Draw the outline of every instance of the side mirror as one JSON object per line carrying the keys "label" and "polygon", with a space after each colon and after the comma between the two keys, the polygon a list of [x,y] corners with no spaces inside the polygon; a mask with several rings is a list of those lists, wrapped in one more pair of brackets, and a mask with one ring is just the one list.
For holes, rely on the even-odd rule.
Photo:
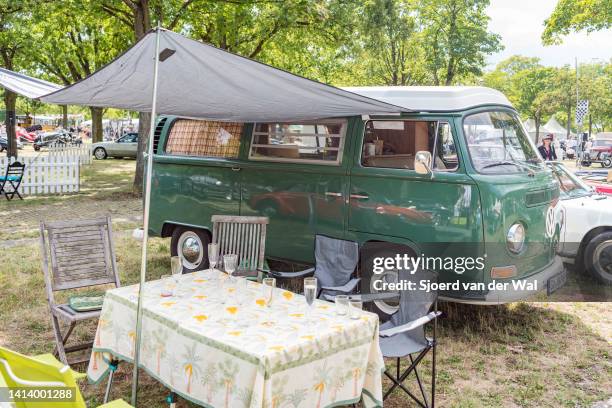
{"label": "side mirror", "polygon": [[430,152],[426,151],[418,151],[415,156],[414,166],[415,170],[418,174],[433,174],[431,167],[432,161],[432,156]]}

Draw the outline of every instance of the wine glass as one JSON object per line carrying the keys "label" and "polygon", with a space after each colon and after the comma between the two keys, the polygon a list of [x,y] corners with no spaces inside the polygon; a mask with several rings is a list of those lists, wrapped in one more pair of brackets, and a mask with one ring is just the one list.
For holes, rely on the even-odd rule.
{"label": "wine glass", "polygon": [[308,318],[310,321],[312,314],[312,306],[317,293],[317,278],[313,277],[304,278],[304,294],[306,302],[308,306]]}
{"label": "wine glass", "polygon": [[238,257],[236,254],[228,254],[223,256],[224,269],[228,274],[231,278],[237,267],[237,263]]}
{"label": "wine glass", "polygon": [[219,252],[219,247],[217,243],[209,243],[208,246],[208,256],[210,268],[212,270],[214,270],[217,265]]}

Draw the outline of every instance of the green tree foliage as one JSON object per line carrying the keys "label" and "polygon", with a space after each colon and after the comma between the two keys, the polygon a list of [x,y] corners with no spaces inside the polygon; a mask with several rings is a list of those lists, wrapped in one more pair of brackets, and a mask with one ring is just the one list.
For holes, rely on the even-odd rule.
{"label": "green tree foliage", "polygon": [[[24,1],[0,0],[0,65],[5,68],[11,70],[21,69],[24,63],[29,43],[28,30],[30,19],[29,7],[31,3]],[[5,120],[8,143],[8,147],[7,152],[9,156],[17,156],[17,149],[15,139],[15,120],[11,121],[11,116],[7,114]],[[6,111],[15,113],[16,109],[17,94],[5,88],[4,93],[4,105]]]}
{"label": "green tree foliage", "polygon": [[542,39],[545,44],[557,44],[561,42],[561,37],[572,32],[585,30],[588,32],[605,29],[612,27],[612,1],[608,0],[559,0],[552,14],[545,22],[545,29],[542,35]]}
{"label": "green tree foliage", "polygon": [[492,33],[487,30],[489,18],[486,14],[486,8],[489,4],[489,0],[419,0],[418,18],[423,34],[423,42],[425,49],[425,62],[435,85],[452,85],[458,78],[468,75],[482,75],[482,69],[485,65],[485,56],[503,49],[499,35]]}
{"label": "green tree foliage", "polygon": [[[107,15],[97,11],[94,0],[66,0],[59,2],[39,2],[38,6],[32,9],[34,24],[30,34],[33,42],[36,46],[36,52],[31,53],[31,59],[34,63],[37,70],[45,73],[48,79],[68,85],[89,76],[117,56],[120,51],[125,48],[129,38],[124,31],[120,30]],[[91,107],[92,125],[92,141],[102,141],[102,108]]]}
{"label": "green tree foliage", "polygon": [[[542,66],[537,58],[532,58],[520,56],[513,56],[500,62],[493,71],[486,73],[483,77],[483,85],[497,89],[506,94],[523,117],[533,119],[539,132],[539,128],[549,117],[553,115],[568,127],[568,133],[571,127],[576,104],[576,71],[568,66],[559,68],[547,67]],[[591,64],[582,64],[579,69],[580,73],[578,82],[580,98],[589,100],[589,110],[596,132],[612,127],[612,61],[607,63]]]}
{"label": "green tree foliage", "polygon": [[414,2],[403,0],[371,0],[364,3],[363,11],[363,28],[361,33],[364,43],[363,51],[361,55],[362,60],[367,62],[366,69],[367,79],[370,85],[380,84],[385,85],[411,85],[423,83],[428,81],[428,76],[423,64],[415,62],[424,60],[424,50],[420,43],[422,39],[418,31]]}

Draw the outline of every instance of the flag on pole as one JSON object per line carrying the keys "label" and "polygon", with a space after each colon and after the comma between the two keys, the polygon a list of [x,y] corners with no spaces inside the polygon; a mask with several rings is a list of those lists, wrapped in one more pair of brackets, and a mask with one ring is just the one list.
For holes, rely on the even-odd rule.
{"label": "flag on pole", "polygon": [[582,124],[583,122],[584,117],[587,116],[588,112],[589,102],[588,100],[579,100],[577,103],[576,109],[576,113],[575,115],[577,124]]}

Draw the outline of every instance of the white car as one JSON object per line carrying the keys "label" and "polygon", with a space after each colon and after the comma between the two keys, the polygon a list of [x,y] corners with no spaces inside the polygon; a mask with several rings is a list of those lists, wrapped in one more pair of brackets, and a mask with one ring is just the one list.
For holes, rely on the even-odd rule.
{"label": "white car", "polygon": [[560,209],[563,222],[558,251],[560,256],[574,262],[578,268],[589,272],[600,281],[608,285],[612,285],[612,197],[598,194],[570,171],[562,163],[549,163],[560,182]]}
{"label": "white car", "polygon": [[108,157],[137,157],[138,137],[138,133],[132,133],[128,133],[115,141],[111,141],[95,143],[92,146],[92,151],[95,158],[99,160],[105,159]]}

